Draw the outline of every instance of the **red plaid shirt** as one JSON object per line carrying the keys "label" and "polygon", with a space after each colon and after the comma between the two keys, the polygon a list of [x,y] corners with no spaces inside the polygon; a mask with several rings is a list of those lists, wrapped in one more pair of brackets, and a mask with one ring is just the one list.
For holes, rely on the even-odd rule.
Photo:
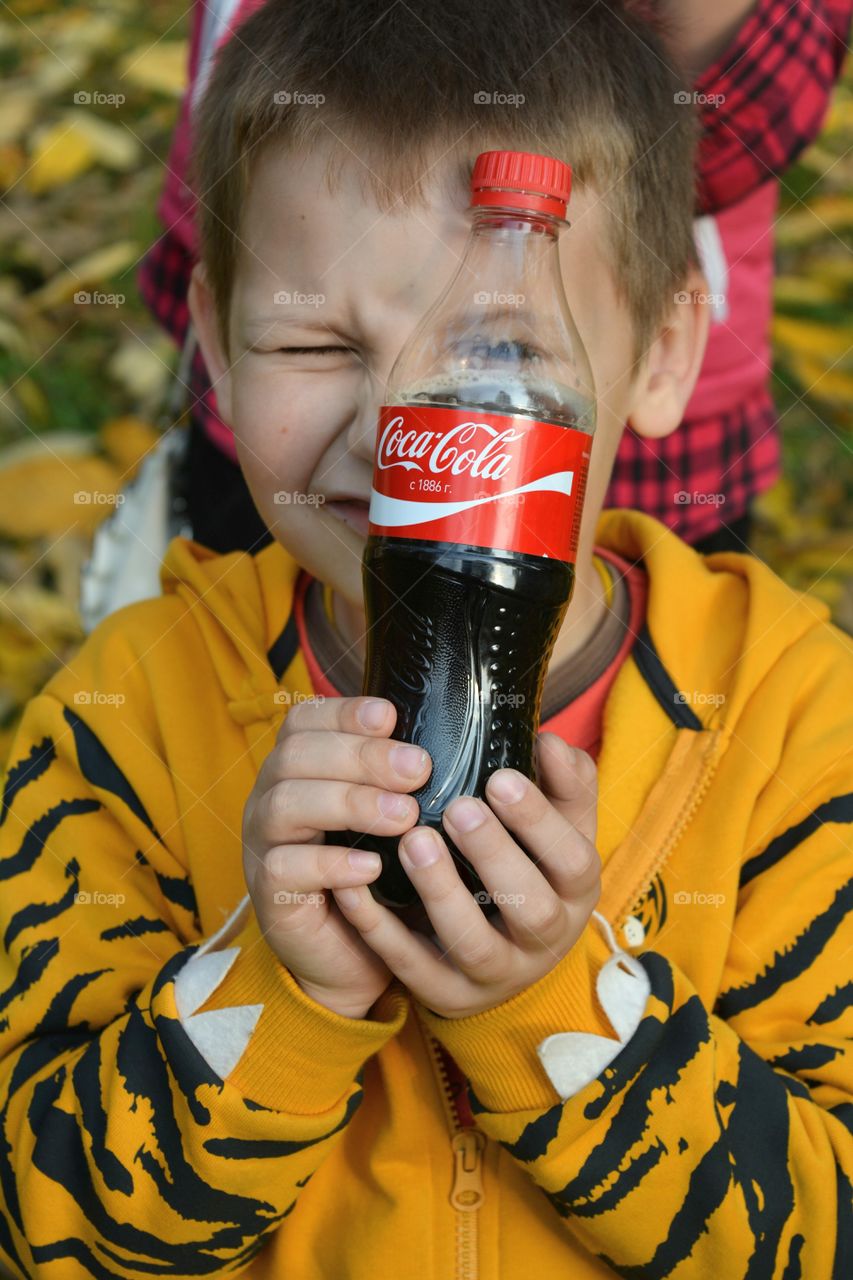
{"label": "red plaid shirt", "polygon": [[[711,254],[709,281],[718,267],[727,275],[725,312],[714,319],[702,371],[678,431],[660,441],[641,438],[629,428],[623,434],[604,505],[646,510],[691,542],[742,516],[751,498],[774,483],[780,471],[778,423],[769,388],[769,334],[776,179],[818,135],[846,54],[853,0],[760,0],[724,53],[700,76],[693,89],[701,126],[697,180],[697,211],[718,250]],[[154,315],[182,347],[189,319],[186,298],[190,272],[195,259],[192,197],[182,181],[188,148],[189,93],[184,101],[159,211],[167,228],[142,261],[138,277],[140,292]],[[190,379],[192,416],[228,455],[235,457],[229,429],[218,417],[215,394],[199,351],[195,352]],[[209,7],[197,2],[191,43],[190,84],[194,82],[199,56],[201,17]],[[257,0],[232,5],[232,30],[257,4]]]}

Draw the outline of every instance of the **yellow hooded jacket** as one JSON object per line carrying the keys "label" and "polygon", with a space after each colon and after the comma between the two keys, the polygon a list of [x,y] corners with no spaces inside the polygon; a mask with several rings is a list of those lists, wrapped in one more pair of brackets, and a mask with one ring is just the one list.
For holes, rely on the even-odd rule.
{"label": "yellow hooded jacket", "polygon": [[[851,877],[853,646],[816,599],[790,590],[756,559],[726,552],[704,559],[647,515],[615,510],[601,516],[597,543],[644,564],[649,580],[647,621],[604,706],[598,844],[604,867],[599,911],[649,982],[638,1025],[594,1079],[563,1088],[544,1067],[543,1044],[614,1038],[599,981],[612,949],[594,924],[545,978],[496,1008],[454,1021],[436,1017],[394,980],[364,1020],[342,1018],[307,997],[266,945],[245,899],[240,840],[242,807],[293,697],[312,691],[290,607],[299,567],[277,543],[257,555],[217,555],[181,538],[171,544],[163,571],[164,596],[111,615],[27,708],[10,753],[0,816],[0,1258],[13,1275],[49,1280],[239,1275],[265,1280],[587,1280],[605,1276],[840,1280],[852,1258]],[[442,1045],[464,1074],[474,1126],[465,1125],[442,1064]],[[198,977],[191,1000],[181,989],[181,971]]]}

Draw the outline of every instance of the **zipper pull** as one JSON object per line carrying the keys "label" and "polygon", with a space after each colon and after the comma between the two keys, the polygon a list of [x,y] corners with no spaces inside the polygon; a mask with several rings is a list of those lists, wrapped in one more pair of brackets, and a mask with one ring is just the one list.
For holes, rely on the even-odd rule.
{"label": "zipper pull", "polygon": [[454,1135],[451,1144],[454,1154],[454,1179],[450,1197],[451,1204],[458,1210],[473,1210],[479,1208],[484,1198],[484,1193],[481,1174],[481,1159],[485,1144],[485,1137],[480,1131],[468,1128]]}

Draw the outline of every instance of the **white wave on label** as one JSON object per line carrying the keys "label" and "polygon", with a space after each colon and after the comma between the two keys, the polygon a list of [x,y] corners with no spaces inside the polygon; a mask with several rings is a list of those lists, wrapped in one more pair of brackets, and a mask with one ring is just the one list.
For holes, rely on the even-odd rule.
{"label": "white wave on label", "polygon": [[460,512],[523,493],[545,490],[571,496],[575,471],[563,471],[545,476],[513,489],[478,498],[453,502],[415,501],[393,498],[371,489],[369,519],[372,524],[389,527],[414,525],[452,516]]}

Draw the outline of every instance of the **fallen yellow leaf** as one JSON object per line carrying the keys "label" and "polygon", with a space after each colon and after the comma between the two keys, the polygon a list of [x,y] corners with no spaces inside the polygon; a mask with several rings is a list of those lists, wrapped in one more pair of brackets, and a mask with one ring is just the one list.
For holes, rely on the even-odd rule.
{"label": "fallen yellow leaf", "polygon": [[105,453],[122,474],[123,480],[128,480],[140,462],[161,437],[161,433],[149,423],[135,416],[129,415],[109,420],[101,429],[100,434]]}
{"label": "fallen yellow leaf", "polygon": [[40,132],[34,146],[31,165],[23,181],[27,188],[34,194],[39,195],[70,181],[89,168],[94,161],[94,155],[90,141],[81,133],[63,120]]}
{"label": "fallen yellow leaf", "polygon": [[127,54],[121,63],[120,79],[117,88],[121,88],[121,81],[125,79],[143,88],[155,90],[180,97],[187,86],[187,70],[188,48],[187,41],[168,41],[162,40]]}

